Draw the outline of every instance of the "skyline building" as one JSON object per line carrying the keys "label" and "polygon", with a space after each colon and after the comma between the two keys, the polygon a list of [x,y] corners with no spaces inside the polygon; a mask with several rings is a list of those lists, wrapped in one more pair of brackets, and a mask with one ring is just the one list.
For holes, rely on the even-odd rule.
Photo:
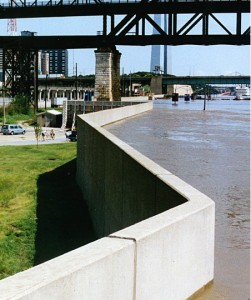
{"label": "skyline building", "polygon": [[42,53],[42,51],[39,51],[38,54],[38,74],[43,74],[48,75],[49,73],[49,53]]}
{"label": "skyline building", "polygon": [[[151,57],[150,68],[150,72],[156,72],[160,71],[161,66],[160,65],[160,45],[152,45],[151,50]],[[154,19],[155,23],[161,26],[161,15],[157,14],[154,14]],[[159,34],[155,27],[153,29],[153,33],[154,35]]]}
{"label": "skyline building", "polygon": [[[167,74],[171,74],[172,72],[171,51],[171,46],[164,45],[162,48],[161,45],[152,45],[151,50],[150,72],[155,72],[158,74],[162,73]],[[164,31],[167,32],[167,15],[164,15],[164,20],[161,19],[161,15],[157,14],[154,14],[154,20],[157,25],[161,27],[161,24],[163,20],[163,23]],[[159,34],[159,33],[154,27],[153,30],[153,34]]]}
{"label": "skyline building", "polygon": [[3,49],[0,49],[0,82],[4,81],[3,80]]}
{"label": "skyline building", "polygon": [[53,50],[43,50],[39,51],[38,58],[38,64],[39,74],[47,75],[50,74],[61,74],[67,77],[68,75],[68,50],[66,49],[55,49]]}

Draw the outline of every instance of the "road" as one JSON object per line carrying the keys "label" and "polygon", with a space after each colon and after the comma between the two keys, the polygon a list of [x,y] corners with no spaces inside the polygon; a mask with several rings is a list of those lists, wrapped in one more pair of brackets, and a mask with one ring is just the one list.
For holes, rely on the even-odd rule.
{"label": "road", "polygon": [[[26,133],[23,135],[6,135],[0,134],[0,146],[13,145],[13,146],[37,144],[37,140],[36,140],[34,128],[30,126],[22,126],[26,129]],[[55,133],[55,138],[53,141],[51,138],[47,138],[43,141],[42,139],[39,140],[39,144],[43,144],[60,143],[68,142],[68,140],[66,139],[64,130],[59,128],[53,128],[53,129]],[[47,128],[43,128],[43,130],[47,130],[48,134],[52,128],[45,127]]]}

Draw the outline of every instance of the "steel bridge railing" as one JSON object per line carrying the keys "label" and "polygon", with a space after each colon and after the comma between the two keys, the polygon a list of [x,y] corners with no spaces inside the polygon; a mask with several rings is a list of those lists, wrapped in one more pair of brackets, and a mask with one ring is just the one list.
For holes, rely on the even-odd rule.
{"label": "steel bridge railing", "polygon": [[[126,3],[124,4],[131,3],[129,4],[138,3],[148,3],[152,2],[148,0],[71,0],[73,1],[65,0],[57,0],[51,1],[53,0],[45,1],[22,1],[10,0],[12,1],[4,2],[0,2],[0,8],[3,7],[23,7],[44,6],[55,6],[74,5],[105,4],[115,4]],[[250,0],[159,0],[156,2],[161,3],[183,3],[214,2],[246,2],[250,2]]]}

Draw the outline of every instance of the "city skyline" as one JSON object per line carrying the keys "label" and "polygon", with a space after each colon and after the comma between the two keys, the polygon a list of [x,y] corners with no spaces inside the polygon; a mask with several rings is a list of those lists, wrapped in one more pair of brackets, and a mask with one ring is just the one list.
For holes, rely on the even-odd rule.
{"label": "city skyline", "polygon": [[[202,75],[250,75],[250,46],[234,46],[228,45],[206,46],[199,46],[188,45],[184,46],[168,46],[172,54],[172,74],[177,76],[182,75],[187,76]],[[56,18],[44,19],[40,18],[34,19],[17,19],[17,36],[22,31],[26,31],[37,32],[37,35],[96,35],[98,31],[102,29],[102,18],[98,17],[67,17],[63,18]],[[151,46],[118,46],[117,50],[121,52],[121,71],[127,74],[139,71],[149,71],[151,56]],[[95,48],[90,49],[69,49],[69,75],[75,75],[75,65],[78,64],[78,73],[82,75],[89,75],[95,73]],[[7,30],[7,20],[0,20],[0,35],[8,35]],[[234,33],[234,29],[235,23],[231,17],[225,16],[225,22]],[[250,23],[248,16],[244,16],[243,26],[248,27]],[[215,27],[215,32],[219,29]],[[163,69],[163,65],[159,66]],[[150,27],[149,31],[153,30]]]}

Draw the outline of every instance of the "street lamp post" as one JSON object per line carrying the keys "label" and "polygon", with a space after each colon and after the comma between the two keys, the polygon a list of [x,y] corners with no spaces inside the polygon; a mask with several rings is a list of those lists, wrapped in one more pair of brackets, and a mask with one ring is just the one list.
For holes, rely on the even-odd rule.
{"label": "street lamp post", "polygon": [[204,91],[204,105],[203,109],[205,112],[206,108],[206,86],[205,84]]}
{"label": "street lamp post", "polygon": [[45,112],[47,108],[47,103],[48,89],[47,91],[48,87],[48,82],[47,81],[48,77],[48,73],[46,73],[46,83],[45,98]]}
{"label": "street lamp post", "polygon": [[132,84],[131,71],[130,72],[130,92],[129,96],[132,96]]}

